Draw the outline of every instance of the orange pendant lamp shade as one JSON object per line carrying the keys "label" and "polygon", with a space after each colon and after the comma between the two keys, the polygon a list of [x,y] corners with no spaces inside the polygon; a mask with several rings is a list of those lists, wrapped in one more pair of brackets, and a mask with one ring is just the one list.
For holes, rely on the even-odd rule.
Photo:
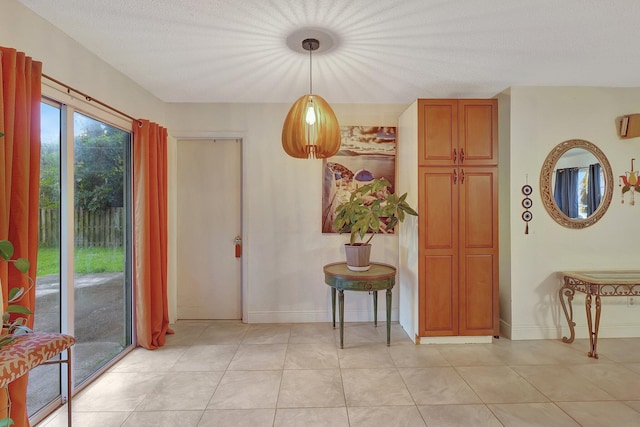
{"label": "orange pendant lamp shade", "polygon": [[309,52],[310,66],[309,79],[310,83],[309,94],[300,97],[291,107],[285,119],[282,132],[282,144],[286,153],[295,158],[320,159],[331,157],[337,153],[340,147],[341,138],[339,124],[335,114],[330,106],[321,96],[313,94],[312,85],[312,52],[320,47],[317,39],[308,38],[302,41],[302,48]]}
{"label": "orange pendant lamp shade", "polygon": [[314,158],[321,159],[330,157],[336,154],[340,147],[340,130],[338,121],[335,114],[327,102],[321,97],[317,95],[304,95],[293,104],[285,119],[282,134],[282,144],[286,153],[295,158]]}

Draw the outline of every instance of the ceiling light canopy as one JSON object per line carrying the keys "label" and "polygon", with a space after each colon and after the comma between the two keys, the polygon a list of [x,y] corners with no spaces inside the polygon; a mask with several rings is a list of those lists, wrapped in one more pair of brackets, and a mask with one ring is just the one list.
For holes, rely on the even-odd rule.
{"label": "ceiling light canopy", "polygon": [[310,87],[309,94],[301,96],[292,106],[285,119],[282,134],[282,144],[286,153],[295,158],[315,158],[319,159],[330,157],[336,154],[340,147],[340,130],[338,121],[330,105],[321,97],[313,94],[312,85],[312,52],[318,49],[320,45],[319,40],[312,38],[307,38],[302,43],[303,50],[309,51],[310,70],[309,75]]}

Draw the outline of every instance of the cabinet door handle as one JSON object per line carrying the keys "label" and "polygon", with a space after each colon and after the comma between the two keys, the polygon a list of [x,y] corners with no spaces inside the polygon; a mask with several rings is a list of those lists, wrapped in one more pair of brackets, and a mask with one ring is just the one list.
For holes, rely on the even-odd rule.
{"label": "cabinet door handle", "polygon": [[453,152],[453,163],[455,164],[457,161],[457,151],[454,147]]}
{"label": "cabinet door handle", "polygon": [[460,151],[460,163],[463,164],[465,157],[464,149],[462,148]]}
{"label": "cabinet door handle", "polygon": [[465,178],[465,173],[463,168],[461,171],[461,184],[464,184]]}
{"label": "cabinet door handle", "polygon": [[454,169],[453,174],[453,181],[455,185],[457,182],[458,176],[457,169]]}

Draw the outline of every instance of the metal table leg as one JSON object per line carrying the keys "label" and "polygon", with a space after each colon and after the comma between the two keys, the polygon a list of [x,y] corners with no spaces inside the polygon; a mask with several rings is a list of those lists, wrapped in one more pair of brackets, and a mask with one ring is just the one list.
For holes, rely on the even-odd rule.
{"label": "metal table leg", "polygon": [[595,300],[596,304],[595,311],[595,324],[593,323],[592,314],[592,294],[587,294],[585,301],[585,306],[586,310],[588,327],[589,331],[590,347],[590,351],[588,352],[588,356],[598,359],[597,348],[597,342],[601,311],[601,299],[599,295],[596,295]]}
{"label": "metal table leg", "polygon": [[335,330],[336,324],[336,291],[335,286],[331,288],[332,308],[332,313],[333,327]]}
{"label": "metal table leg", "polygon": [[[572,343],[575,338],[575,323],[573,319],[572,301],[575,293],[575,291],[565,285],[559,291],[559,297],[565,316],[567,320],[570,332],[570,336],[568,339],[565,335],[562,339],[563,342],[568,343]],[[567,302],[565,305],[564,297],[567,297]],[[568,305],[568,311],[567,308],[567,303]]]}
{"label": "metal table leg", "polygon": [[392,292],[390,288],[386,290],[386,309],[387,331],[387,346],[390,346],[390,338],[391,318]]}
{"label": "metal table leg", "polygon": [[68,420],[68,427],[72,427],[72,367],[71,362],[72,358],[71,353],[71,346],[67,350],[67,386],[68,398],[67,402]]}
{"label": "metal table leg", "polygon": [[341,350],[343,348],[344,316],[344,290],[340,289],[339,292],[339,314],[340,336],[340,346]]}
{"label": "metal table leg", "polygon": [[378,298],[378,293],[379,292],[375,291],[373,293],[374,312],[374,327],[377,327],[377,316]]}

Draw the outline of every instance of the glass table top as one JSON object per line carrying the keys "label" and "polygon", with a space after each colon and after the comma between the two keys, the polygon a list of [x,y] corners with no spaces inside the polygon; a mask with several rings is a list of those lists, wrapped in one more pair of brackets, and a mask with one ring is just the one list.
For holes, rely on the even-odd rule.
{"label": "glass table top", "polygon": [[571,271],[563,272],[564,275],[582,280],[588,282],[593,282],[594,284],[607,283],[640,283],[640,270],[611,270],[609,271]]}

